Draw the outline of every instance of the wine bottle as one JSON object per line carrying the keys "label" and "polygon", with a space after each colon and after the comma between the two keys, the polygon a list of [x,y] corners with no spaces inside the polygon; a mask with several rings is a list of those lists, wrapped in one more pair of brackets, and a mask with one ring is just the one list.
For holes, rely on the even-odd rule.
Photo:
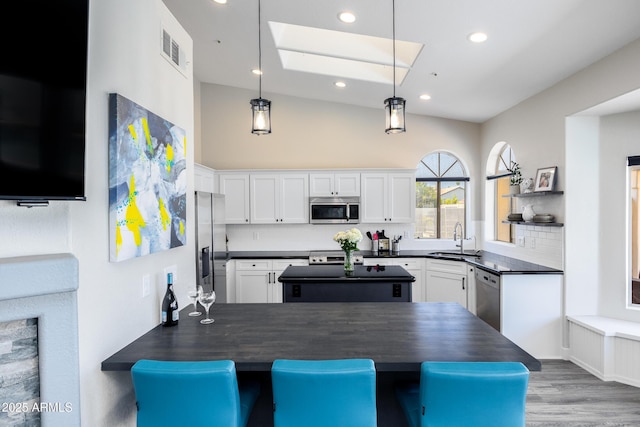
{"label": "wine bottle", "polygon": [[168,272],[167,277],[167,288],[162,304],[162,326],[174,326],[178,324],[179,317],[178,304],[173,289],[173,274]]}

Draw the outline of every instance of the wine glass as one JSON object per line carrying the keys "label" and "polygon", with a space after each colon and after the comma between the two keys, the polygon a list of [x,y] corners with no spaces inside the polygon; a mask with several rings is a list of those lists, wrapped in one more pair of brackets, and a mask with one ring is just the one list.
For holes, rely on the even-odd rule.
{"label": "wine glass", "polygon": [[214,290],[209,292],[204,292],[200,295],[199,300],[200,304],[205,308],[206,318],[201,320],[200,323],[205,324],[209,324],[215,321],[209,317],[209,312],[211,305],[216,301],[216,295]]}
{"label": "wine glass", "polygon": [[194,306],[194,311],[190,312],[188,315],[193,317],[198,316],[202,314],[201,312],[197,310],[197,305],[199,298],[201,295],[203,291],[203,289],[201,285],[197,285],[196,289],[192,289],[188,291],[188,295],[192,302]]}

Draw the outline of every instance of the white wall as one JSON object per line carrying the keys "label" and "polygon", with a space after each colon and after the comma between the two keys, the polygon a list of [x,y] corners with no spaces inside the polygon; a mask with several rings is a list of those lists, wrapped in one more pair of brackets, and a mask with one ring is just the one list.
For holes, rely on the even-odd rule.
{"label": "white wall", "polygon": [[[424,156],[434,151],[442,150],[450,152],[461,160],[471,177],[472,199],[479,189],[479,124],[468,122],[407,114],[406,121],[407,133],[391,135],[384,133],[384,117],[383,98],[379,109],[360,107],[265,93],[264,97],[272,101],[272,134],[257,136],[250,133],[251,115],[248,101],[257,95],[254,91],[203,83],[201,87],[202,145],[200,163],[214,169],[274,169],[397,168],[414,169]],[[476,209],[468,214],[472,220],[481,214]],[[479,206],[476,202],[470,206]]]}
{"label": "white wall", "polygon": [[[567,314],[599,314],[631,320],[640,321],[640,311],[627,309],[624,300],[626,290],[624,256],[624,215],[626,203],[624,158],[637,148],[640,135],[636,127],[629,125],[634,121],[625,116],[603,119],[600,125],[573,118],[565,125],[565,118],[636,89],[640,88],[640,74],[631,70],[640,70],[640,40],[636,40],[613,54],[483,124],[482,131],[483,160],[496,142],[507,141],[514,149],[522,165],[524,176],[533,176],[537,168],[558,165],[558,190],[564,190],[562,219],[565,224],[565,293]],[[514,246],[503,251],[519,258],[522,250]],[[613,215],[616,210],[621,213]]]}
{"label": "white wall", "polygon": [[[180,305],[187,306],[186,285],[195,280],[195,254],[191,247],[187,246],[118,263],[109,263],[108,202],[108,93],[117,92],[186,130],[189,143],[194,139],[193,82],[190,72],[187,78],[176,71],[160,54],[160,21],[164,21],[175,37],[179,37],[183,50],[192,51],[192,40],[169,14],[161,0],[90,0],[88,85],[87,104],[86,202],[52,202],[48,208],[19,208],[12,202],[0,201],[0,257],[55,253],[72,253],[79,261],[78,315],[80,356],[81,408],[72,408],[81,412],[82,426],[135,426],[135,409],[129,373],[106,373],[99,370],[102,361],[160,322],[160,301],[165,289],[163,267],[176,264],[178,273],[175,283]],[[188,205],[193,207],[193,142],[188,147]],[[143,274],[150,274],[153,286],[149,297],[141,298],[141,284]],[[189,208],[187,218],[187,242],[194,242],[193,210]]]}
{"label": "white wall", "polygon": [[621,310],[627,303],[628,279],[627,246],[628,242],[627,235],[628,228],[626,208],[629,196],[626,186],[627,178],[627,157],[640,155],[640,111],[600,117],[599,171],[600,181],[599,180],[600,198],[598,205],[598,233],[600,237],[600,257],[602,261],[599,273],[599,309],[603,315],[640,321],[640,310]]}

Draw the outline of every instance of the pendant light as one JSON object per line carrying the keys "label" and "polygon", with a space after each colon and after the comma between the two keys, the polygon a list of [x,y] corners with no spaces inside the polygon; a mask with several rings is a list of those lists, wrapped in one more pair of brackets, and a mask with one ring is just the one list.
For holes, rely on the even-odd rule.
{"label": "pendant light", "polygon": [[271,124],[270,115],[271,101],[261,98],[261,87],[262,89],[261,80],[262,76],[261,53],[261,0],[258,0],[258,36],[259,58],[259,97],[250,101],[252,112],[252,133],[257,135],[270,134],[271,132]]}
{"label": "pendant light", "polygon": [[393,98],[387,98],[384,102],[385,106],[386,126],[385,133],[390,134],[401,133],[406,131],[405,124],[405,99],[395,96],[396,77],[395,30],[395,0],[392,0],[393,10],[392,16],[393,22],[392,26],[393,30]]}

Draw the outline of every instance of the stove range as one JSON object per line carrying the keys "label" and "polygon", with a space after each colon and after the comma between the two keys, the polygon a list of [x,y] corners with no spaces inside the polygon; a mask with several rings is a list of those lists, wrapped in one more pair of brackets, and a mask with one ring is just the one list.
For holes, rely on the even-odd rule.
{"label": "stove range", "polygon": [[[312,251],[309,255],[309,264],[343,264],[344,262],[345,255],[344,251]],[[364,257],[357,250],[353,255],[353,260],[355,264],[363,264]]]}

